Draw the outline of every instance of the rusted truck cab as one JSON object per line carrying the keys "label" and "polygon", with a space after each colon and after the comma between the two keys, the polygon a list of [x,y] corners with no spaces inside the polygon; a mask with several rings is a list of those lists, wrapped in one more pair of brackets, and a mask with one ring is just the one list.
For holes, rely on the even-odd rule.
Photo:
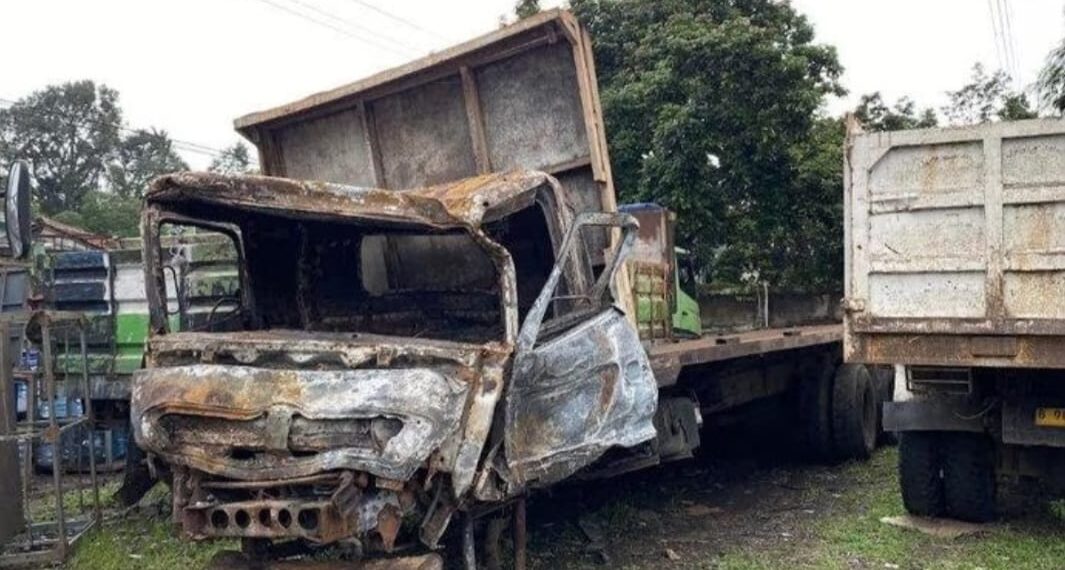
{"label": "rusted truck cab", "polygon": [[[135,438],[156,466],[172,473],[174,516],[186,536],[358,543],[363,551],[392,551],[398,543],[436,546],[454,513],[501,501],[572,475],[611,448],[635,446],[653,438],[657,388],[636,330],[615,305],[615,272],[634,238],[635,220],[622,213],[585,213],[575,217],[557,180],[543,173],[518,171],[476,177],[440,186],[398,192],[266,177],[182,173],[159,178],[147,193],[142,222],[151,329],[145,369],[135,375],[131,407]],[[207,232],[228,236],[239,271],[240,290],[196,316],[182,315],[181,264],[160,247],[161,237]],[[614,227],[621,236],[601,267],[593,269],[582,232]],[[176,315],[192,323],[189,331],[170,330]]]}

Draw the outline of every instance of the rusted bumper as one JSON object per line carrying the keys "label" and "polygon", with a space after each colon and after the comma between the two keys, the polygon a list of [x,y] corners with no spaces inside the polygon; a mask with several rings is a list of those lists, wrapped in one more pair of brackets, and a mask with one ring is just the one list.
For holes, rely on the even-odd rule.
{"label": "rusted bumper", "polygon": [[222,537],[276,539],[298,538],[317,543],[331,543],[345,538],[376,533],[385,549],[391,550],[403,516],[413,505],[413,493],[408,489],[391,490],[367,487],[365,479],[358,480],[353,472],[346,472],[299,479],[273,481],[259,490],[269,497],[299,490],[305,495],[294,494],[284,498],[267,498],[224,501],[219,499],[226,490],[256,491],[244,482],[202,482],[196,473],[179,468],[175,474],[175,518],[185,535],[197,539]]}
{"label": "rusted bumper", "polygon": [[142,370],[135,376],[131,408],[136,443],[173,465],[184,466],[216,476],[245,481],[271,480],[304,477],[335,470],[359,471],[394,480],[407,480],[448,436],[458,431],[468,391],[467,384],[429,369],[349,370],[283,370],[223,365],[204,364]]}

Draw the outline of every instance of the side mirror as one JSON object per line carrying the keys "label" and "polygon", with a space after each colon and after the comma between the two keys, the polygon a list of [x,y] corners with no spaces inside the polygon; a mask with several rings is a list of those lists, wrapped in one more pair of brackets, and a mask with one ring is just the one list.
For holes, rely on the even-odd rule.
{"label": "side mirror", "polygon": [[23,259],[29,252],[31,243],[31,223],[30,196],[32,181],[32,176],[28,162],[21,160],[16,160],[12,165],[9,171],[8,183],[4,197],[4,206],[6,234],[12,258]]}

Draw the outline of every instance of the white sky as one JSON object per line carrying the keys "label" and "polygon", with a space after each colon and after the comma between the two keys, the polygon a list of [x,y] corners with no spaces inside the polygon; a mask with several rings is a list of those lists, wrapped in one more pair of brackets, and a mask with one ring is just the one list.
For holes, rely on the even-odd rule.
{"label": "white sky", "polygon": [[[231,125],[236,117],[343,84],[490,30],[511,13],[514,0],[73,0],[1,0],[0,9],[0,97],[15,100],[50,83],[89,78],[119,89],[127,126],[165,128],[173,138],[219,149],[239,140]],[[976,60],[993,69],[999,68],[989,7],[993,2],[1006,1],[1012,6],[1012,27],[1021,85],[1029,85],[1036,77],[1044,56],[1065,33],[1064,0],[795,0],[793,4],[815,24],[818,41],[836,45],[846,72],[843,81],[851,94],[844,100],[830,102],[829,110],[836,113],[850,106],[859,94],[879,90],[891,99],[908,94],[921,105],[942,106],[945,91],[962,85]],[[349,31],[345,33],[294,16],[275,6],[281,6]],[[192,167],[204,167],[211,157],[183,151]],[[544,7],[558,5],[562,0],[546,0]]]}

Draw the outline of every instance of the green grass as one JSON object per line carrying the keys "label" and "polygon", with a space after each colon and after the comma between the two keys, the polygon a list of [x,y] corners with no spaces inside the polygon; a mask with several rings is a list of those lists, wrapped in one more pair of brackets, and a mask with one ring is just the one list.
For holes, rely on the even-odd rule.
{"label": "green grass", "polygon": [[[63,505],[65,517],[80,516],[92,510],[93,502],[93,496],[86,479],[80,491],[76,488],[74,478],[78,476],[66,475],[64,481]],[[56,509],[55,495],[52,490],[50,477],[42,488],[29,502],[26,514],[36,522],[47,522],[55,519]],[[101,480],[99,486],[100,508],[105,509],[113,506],[113,496],[120,484],[118,480],[106,482]]]}
{"label": "green grass", "polygon": [[1045,512],[1026,515],[1023,519],[1007,521],[992,525],[990,532],[982,535],[950,539],[934,538],[913,530],[898,528],[880,522],[880,518],[904,514],[895,469],[897,449],[882,450],[869,464],[850,464],[841,468],[841,479],[853,481],[850,488],[841,495],[839,505],[814,525],[812,539],[773,551],[756,553],[730,552],[721,559],[718,567],[733,570],[765,569],[778,567],[840,569],[855,568],[941,569],[945,570],[981,568],[987,570],[1048,569],[1065,567],[1065,520],[1054,515],[1061,507],[1060,502],[1048,502]]}
{"label": "green grass", "polygon": [[[113,518],[106,519],[103,525],[95,528],[78,543],[73,555],[63,567],[69,570],[159,570],[179,568],[183,570],[199,570],[207,567],[209,561],[219,550],[240,548],[236,541],[212,541],[197,543],[181,540],[177,535],[168,515],[170,498],[168,490],[164,485],[158,485],[141,500],[140,507],[121,517],[113,509],[110,514]],[[117,486],[116,482],[105,489],[101,487],[101,499],[110,501]]]}
{"label": "green grass", "polygon": [[[897,449],[889,448],[878,452],[870,462],[845,464],[826,472],[834,483],[814,480],[804,489],[801,503],[819,506],[794,540],[764,543],[754,548],[741,539],[729,550],[698,554],[677,549],[683,559],[676,564],[654,556],[654,562],[612,561],[614,567],[635,569],[674,566],[678,568],[717,568],[729,570],[892,568],[957,570],[982,568],[986,570],[1065,568],[1065,501],[1046,501],[1044,509],[992,525],[988,534],[951,540],[930,537],[916,531],[898,528],[879,522],[882,517],[904,514],[898,492],[896,471]],[[235,541],[186,542],[177,538],[166,515],[149,513],[165,512],[169,498],[162,485],[141,503],[148,506],[127,517],[109,522],[83,539],[66,568],[73,570],[203,568],[219,550],[238,548]],[[628,540],[641,536],[640,528],[646,528],[652,544],[656,544],[653,527],[639,527],[644,510],[673,512],[682,505],[657,503],[652,493],[637,486],[593,513],[610,540]],[[601,568],[586,551],[586,539],[574,524],[557,523],[531,535],[533,553],[555,552],[548,560],[533,559],[533,568]]]}
{"label": "green grass", "polygon": [[70,570],[125,570],[133,568],[144,570],[167,570],[171,569],[194,570],[205,568],[213,556],[220,550],[238,548],[234,541],[214,541],[199,543],[181,541],[173,533],[170,521],[163,517],[137,516],[110,523],[93,531],[81,541],[74,555],[66,566]]}

